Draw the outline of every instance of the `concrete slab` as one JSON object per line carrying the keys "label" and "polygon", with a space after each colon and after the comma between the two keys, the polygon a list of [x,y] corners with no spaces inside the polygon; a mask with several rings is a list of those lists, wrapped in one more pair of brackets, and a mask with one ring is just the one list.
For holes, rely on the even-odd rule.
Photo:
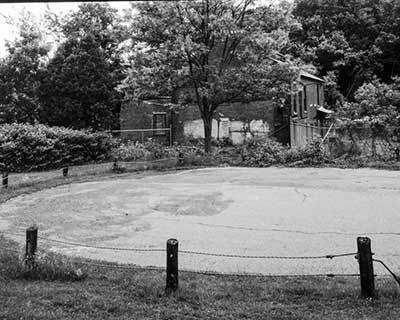
{"label": "concrete slab", "polygon": [[[180,249],[225,254],[283,256],[314,256],[356,252],[356,236],[369,236],[372,240],[373,251],[396,271],[400,271],[400,172],[365,169],[304,168],[213,168],[187,171],[165,175],[149,176],[139,179],[135,177],[67,185],[15,198],[0,206],[0,230],[11,232],[24,232],[25,228],[34,223],[38,225],[41,236],[91,245],[130,248],[165,248],[167,238],[177,238],[180,242]],[[230,272],[250,272],[273,274],[358,273],[358,265],[353,256],[335,259],[302,260],[248,259],[181,254],[179,258],[181,268]],[[70,255],[143,265],[165,266],[165,252],[135,252],[104,250],[72,246],[40,240],[39,247],[43,247]],[[375,271],[379,274],[387,274],[378,265]],[[23,244],[23,238],[14,238]]]}

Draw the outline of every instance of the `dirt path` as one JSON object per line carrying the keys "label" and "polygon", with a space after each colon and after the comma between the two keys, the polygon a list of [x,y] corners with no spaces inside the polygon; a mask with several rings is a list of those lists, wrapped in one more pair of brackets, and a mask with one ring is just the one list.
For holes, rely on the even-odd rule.
{"label": "dirt path", "polygon": [[[217,253],[248,255],[289,256],[316,256],[330,254],[356,252],[356,236],[365,235],[371,237],[374,252],[396,270],[400,271],[400,172],[364,169],[353,170],[347,169],[243,168],[218,168],[187,171],[174,174],[83,183],[67,185],[19,197],[0,205],[0,231],[21,232],[32,223],[37,223],[41,236],[92,245],[131,248],[164,248],[167,238],[177,238],[180,242],[180,249]],[[246,259],[180,254],[180,266],[191,269],[212,270],[231,272],[255,272],[273,274],[357,273],[359,268],[353,256],[335,259],[305,260]],[[165,254],[156,252],[134,252],[103,250],[78,247],[40,241],[39,245],[68,254],[143,265],[165,266]],[[385,274],[384,270],[377,266],[377,274]]]}

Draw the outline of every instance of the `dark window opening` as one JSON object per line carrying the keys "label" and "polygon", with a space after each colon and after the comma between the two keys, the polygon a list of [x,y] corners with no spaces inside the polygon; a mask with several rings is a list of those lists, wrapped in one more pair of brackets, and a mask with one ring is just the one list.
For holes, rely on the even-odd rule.
{"label": "dark window opening", "polygon": [[294,94],[293,97],[293,115],[297,115],[298,110],[297,105],[297,94]]}
{"label": "dark window opening", "polygon": [[307,112],[308,107],[307,104],[307,90],[305,85],[303,89],[304,97],[304,103],[303,108],[304,112]]}
{"label": "dark window opening", "polygon": [[167,132],[167,130],[163,130],[167,128],[167,115],[165,112],[159,113],[153,113],[153,130],[154,128],[153,134],[156,135],[165,135]]}
{"label": "dark window opening", "polygon": [[300,110],[302,110],[303,94],[303,92],[301,91],[299,91],[297,96],[298,98],[298,105]]}
{"label": "dark window opening", "polygon": [[283,108],[281,107],[277,107],[275,113],[275,117],[274,122],[275,126],[281,126],[283,123],[284,117]]}
{"label": "dark window opening", "polygon": [[317,84],[317,105],[320,105],[320,84]]}

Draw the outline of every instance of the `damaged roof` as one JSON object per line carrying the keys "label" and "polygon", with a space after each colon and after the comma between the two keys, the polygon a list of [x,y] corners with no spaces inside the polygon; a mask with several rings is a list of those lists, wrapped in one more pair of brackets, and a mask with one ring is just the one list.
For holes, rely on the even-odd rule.
{"label": "damaged roof", "polygon": [[315,81],[324,82],[325,82],[324,80],[320,78],[305,71],[302,71],[301,69],[300,73],[300,77],[303,77],[315,80]]}

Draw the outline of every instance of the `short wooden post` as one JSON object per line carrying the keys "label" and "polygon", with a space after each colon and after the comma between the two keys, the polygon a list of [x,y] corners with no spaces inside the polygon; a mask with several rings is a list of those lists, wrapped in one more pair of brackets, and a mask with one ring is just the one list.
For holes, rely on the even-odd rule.
{"label": "short wooden post", "polygon": [[374,292],[375,288],[374,283],[374,279],[373,262],[371,248],[371,240],[367,237],[358,237],[357,240],[358,256],[357,254],[359,265],[360,271],[361,291],[361,295],[365,298],[374,298]]}
{"label": "short wooden post", "polygon": [[26,265],[29,269],[33,269],[35,266],[35,256],[37,248],[37,246],[38,228],[35,226],[31,226],[33,227],[29,227],[26,231],[26,244],[25,261]]}
{"label": "short wooden post", "polygon": [[2,175],[2,184],[3,188],[8,188],[8,172],[3,172]]}
{"label": "short wooden post", "polygon": [[178,240],[174,239],[169,239],[167,242],[167,258],[166,281],[166,294],[168,295],[178,290]]}
{"label": "short wooden post", "polygon": [[69,176],[68,175],[68,172],[69,168],[68,167],[64,167],[62,170],[64,178],[65,177]]}

